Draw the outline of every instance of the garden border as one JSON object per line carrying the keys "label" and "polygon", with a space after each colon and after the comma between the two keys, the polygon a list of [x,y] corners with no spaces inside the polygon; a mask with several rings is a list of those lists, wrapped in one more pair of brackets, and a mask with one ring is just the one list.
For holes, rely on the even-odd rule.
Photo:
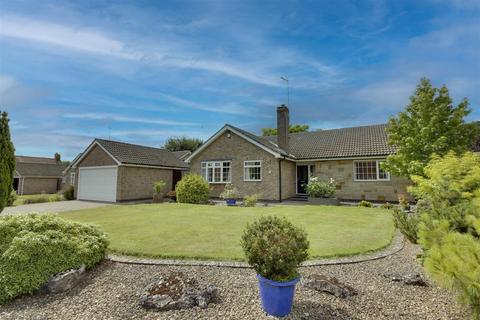
{"label": "garden border", "polygon": [[[107,259],[111,261],[126,264],[149,265],[178,266],[192,266],[215,267],[242,268],[251,268],[246,262],[224,261],[194,260],[170,259],[162,259],[142,258],[126,256],[109,255]],[[385,248],[374,252],[368,253],[345,257],[327,258],[313,260],[302,263],[301,267],[309,267],[329,265],[351,264],[380,259],[390,256],[400,251],[404,248],[404,238],[397,230],[390,244]]]}

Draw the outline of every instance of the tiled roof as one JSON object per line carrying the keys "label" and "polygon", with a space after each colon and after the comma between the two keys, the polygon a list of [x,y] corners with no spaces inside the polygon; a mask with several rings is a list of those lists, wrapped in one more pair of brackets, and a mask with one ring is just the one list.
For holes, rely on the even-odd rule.
{"label": "tiled roof", "polygon": [[234,126],[227,124],[226,126],[230,127],[235,130],[246,136],[265,147],[271,150],[284,156],[290,157],[293,155],[278,147],[276,143],[276,137],[263,137],[257,136],[249,132]]}
{"label": "tiled roof", "polygon": [[[388,137],[386,131],[386,124],[374,125],[337,129],[298,133],[293,133],[289,135],[290,153],[294,155],[297,160],[304,159],[318,159],[341,158],[357,157],[378,156],[384,156],[395,153],[396,147],[388,144]],[[263,138],[276,143],[277,136]]]}
{"label": "tiled roof", "polygon": [[183,160],[187,158],[192,152],[189,150],[183,150],[181,151],[174,151],[172,152],[175,156],[181,160]]}
{"label": "tiled roof", "polygon": [[62,177],[62,172],[66,167],[63,165],[54,164],[34,163],[16,162],[16,170],[20,176],[27,177]]}
{"label": "tiled roof", "polygon": [[143,165],[167,167],[189,168],[188,166],[171,152],[167,150],[163,149],[138,145],[102,139],[96,139],[97,142],[122,164],[128,164]]}
{"label": "tiled roof", "polygon": [[47,164],[56,164],[56,162],[55,158],[38,157],[24,156],[16,156],[16,162],[19,163],[28,163]]}

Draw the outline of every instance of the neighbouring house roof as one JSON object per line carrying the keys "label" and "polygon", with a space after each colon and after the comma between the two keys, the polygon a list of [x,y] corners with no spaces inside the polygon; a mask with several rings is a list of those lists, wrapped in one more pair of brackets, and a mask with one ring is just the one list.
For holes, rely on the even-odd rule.
{"label": "neighbouring house roof", "polygon": [[69,164],[63,171],[64,176],[65,175],[67,171],[71,169],[73,165],[83,154],[84,153],[79,153]]}
{"label": "neighbouring house roof", "polygon": [[55,158],[38,157],[24,156],[16,156],[16,162],[19,163],[28,163],[47,164],[57,164]]}
{"label": "neighbouring house roof", "polygon": [[181,160],[185,160],[192,152],[189,150],[184,150],[180,151],[174,151],[172,152],[175,156]]}
{"label": "neighbouring house roof", "polygon": [[[163,149],[139,145],[103,139],[95,139],[87,150],[82,155],[86,155],[91,146],[92,147],[97,144],[120,164],[131,165],[140,165],[160,167],[184,168],[187,169],[188,165],[177,157],[170,151]],[[79,157],[76,162],[77,162],[83,157]]]}
{"label": "neighbouring house roof", "polygon": [[58,178],[62,177],[62,173],[66,166],[62,165],[55,164],[33,163],[17,162],[16,166],[16,170],[21,177],[58,177]]}
{"label": "neighbouring house roof", "polygon": [[[311,132],[293,133],[289,135],[289,139],[290,152],[294,155],[297,160],[320,159],[348,158],[361,157],[387,156],[396,152],[396,147],[388,144],[388,137],[386,131],[386,124],[374,125],[326,130],[320,130]],[[265,137],[272,142],[276,142],[277,136]]]}

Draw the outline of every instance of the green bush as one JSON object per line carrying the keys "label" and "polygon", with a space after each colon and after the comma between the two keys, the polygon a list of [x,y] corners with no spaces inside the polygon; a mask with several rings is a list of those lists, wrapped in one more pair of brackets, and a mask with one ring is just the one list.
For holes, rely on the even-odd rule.
{"label": "green bush", "polygon": [[50,201],[48,202],[53,202],[62,201],[63,199],[63,195],[59,193],[55,194],[54,194],[50,196],[49,196],[48,200]]}
{"label": "green bush", "polygon": [[387,202],[385,204],[384,202],[381,206],[382,209],[386,209],[389,210],[394,208],[394,207],[391,203]]}
{"label": "green bush", "polygon": [[153,190],[154,194],[159,195],[160,195],[163,189],[166,185],[166,182],[165,182],[161,180],[154,182],[153,186]]}
{"label": "green bush", "polygon": [[368,201],[364,200],[363,200],[359,202],[358,205],[360,207],[372,207],[372,203]]}
{"label": "green bush", "polygon": [[309,197],[317,198],[322,197],[326,198],[331,197],[335,194],[336,190],[335,181],[331,178],[329,182],[319,180],[317,177],[311,177],[309,180],[308,184],[306,186],[306,191]]}
{"label": "green bush", "polygon": [[12,190],[12,193],[11,191],[10,195],[7,200],[7,206],[13,206],[13,205],[17,198],[17,194],[15,190]]}
{"label": "green bush", "polygon": [[239,194],[237,189],[230,183],[229,183],[225,185],[224,190],[221,194],[220,192],[220,198],[225,200],[232,199],[237,199]]}
{"label": "green bush", "polygon": [[395,209],[392,213],[394,221],[395,227],[399,229],[402,234],[411,242],[415,244],[418,243],[418,228],[420,220],[419,215],[411,213],[407,213],[399,209]]}
{"label": "green bush", "polygon": [[64,220],[55,215],[33,215],[22,216],[8,216],[0,218],[0,273],[0,305],[20,295],[31,293],[47,282],[50,277],[58,273],[74,268],[78,268],[83,264],[89,269],[105,257],[108,244],[105,234],[92,226]]}
{"label": "green bush", "polygon": [[41,203],[50,202],[50,196],[45,194],[42,195],[34,196],[23,199],[23,204],[28,204]]}
{"label": "green bush", "polygon": [[65,191],[64,189],[63,196],[65,200],[75,200],[74,189],[74,187],[73,186],[69,186]]}
{"label": "green bush", "polygon": [[257,194],[252,194],[254,195],[246,196],[244,199],[243,203],[245,207],[255,207],[257,203],[260,196]]}
{"label": "green bush", "polygon": [[468,152],[461,156],[450,153],[442,158],[435,156],[425,169],[425,177],[412,177],[416,185],[410,191],[427,204],[417,208],[421,213],[421,222],[418,230],[419,242],[424,250],[424,264],[427,271],[439,284],[456,292],[461,302],[470,305],[474,319],[480,319],[480,155]]}
{"label": "green bush", "polygon": [[284,218],[280,218],[275,216],[263,216],[253,223],[248,225],[243,234],[241,243],[248,262],[255,270],[261,276],[274,281],[287,281],[292,280],[298,277],[298,268],[300,264],[308,258],[309,243],[305,231],[295,226]]}
{"label": "green bush", "polygon": [[183,177],[176,185],[176,192],[177,202],[182,203],[189,203],[198,204],[207,203],[209,199],[210,193],[210,189],[208,184],[201,176],[194,174],[188,174]]}

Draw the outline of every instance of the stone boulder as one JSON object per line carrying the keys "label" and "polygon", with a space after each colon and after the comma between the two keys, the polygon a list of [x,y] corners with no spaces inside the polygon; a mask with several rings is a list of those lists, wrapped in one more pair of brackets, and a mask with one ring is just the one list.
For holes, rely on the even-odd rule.
{"label": "stone boulder", "polygon": [[427,286],[428,284],[427,283],[422,276],[418,273],[413,274],[399,275],[385,274],[384,277],[389,278],[394,282],[400,282],[406,285],[423,286]]}
{"label": "stone boulder", "polygon": [[46,284],[39,290],[44,293],[59,293],[67,291],[78,285],[85,277],[86,274],[84,265],[82,265],[80,269],[74,269],[63,272],[56,275],[50,278]]}
{"label": "stone boulder", "polygon": [[348,298],[346,297],[357,295],[357,291],[352,287],[348,285],[340,283],[336,278],[318,274],[315,274],[305,279],[303,285],[308,288],[314,290],[331,294],[339,298]]}
{"label": "stone boulder", "polygon": [[189,277],[182,273],[179,272],[156,278],[144,288],[140,295],[140,303],[144,308],[160,310],[161,311],[168,310],[192,308],[196,306],[202,308],[206,308],[212,299],[216,296],[217,288],[213,285],[200,286],[195,279]]}

